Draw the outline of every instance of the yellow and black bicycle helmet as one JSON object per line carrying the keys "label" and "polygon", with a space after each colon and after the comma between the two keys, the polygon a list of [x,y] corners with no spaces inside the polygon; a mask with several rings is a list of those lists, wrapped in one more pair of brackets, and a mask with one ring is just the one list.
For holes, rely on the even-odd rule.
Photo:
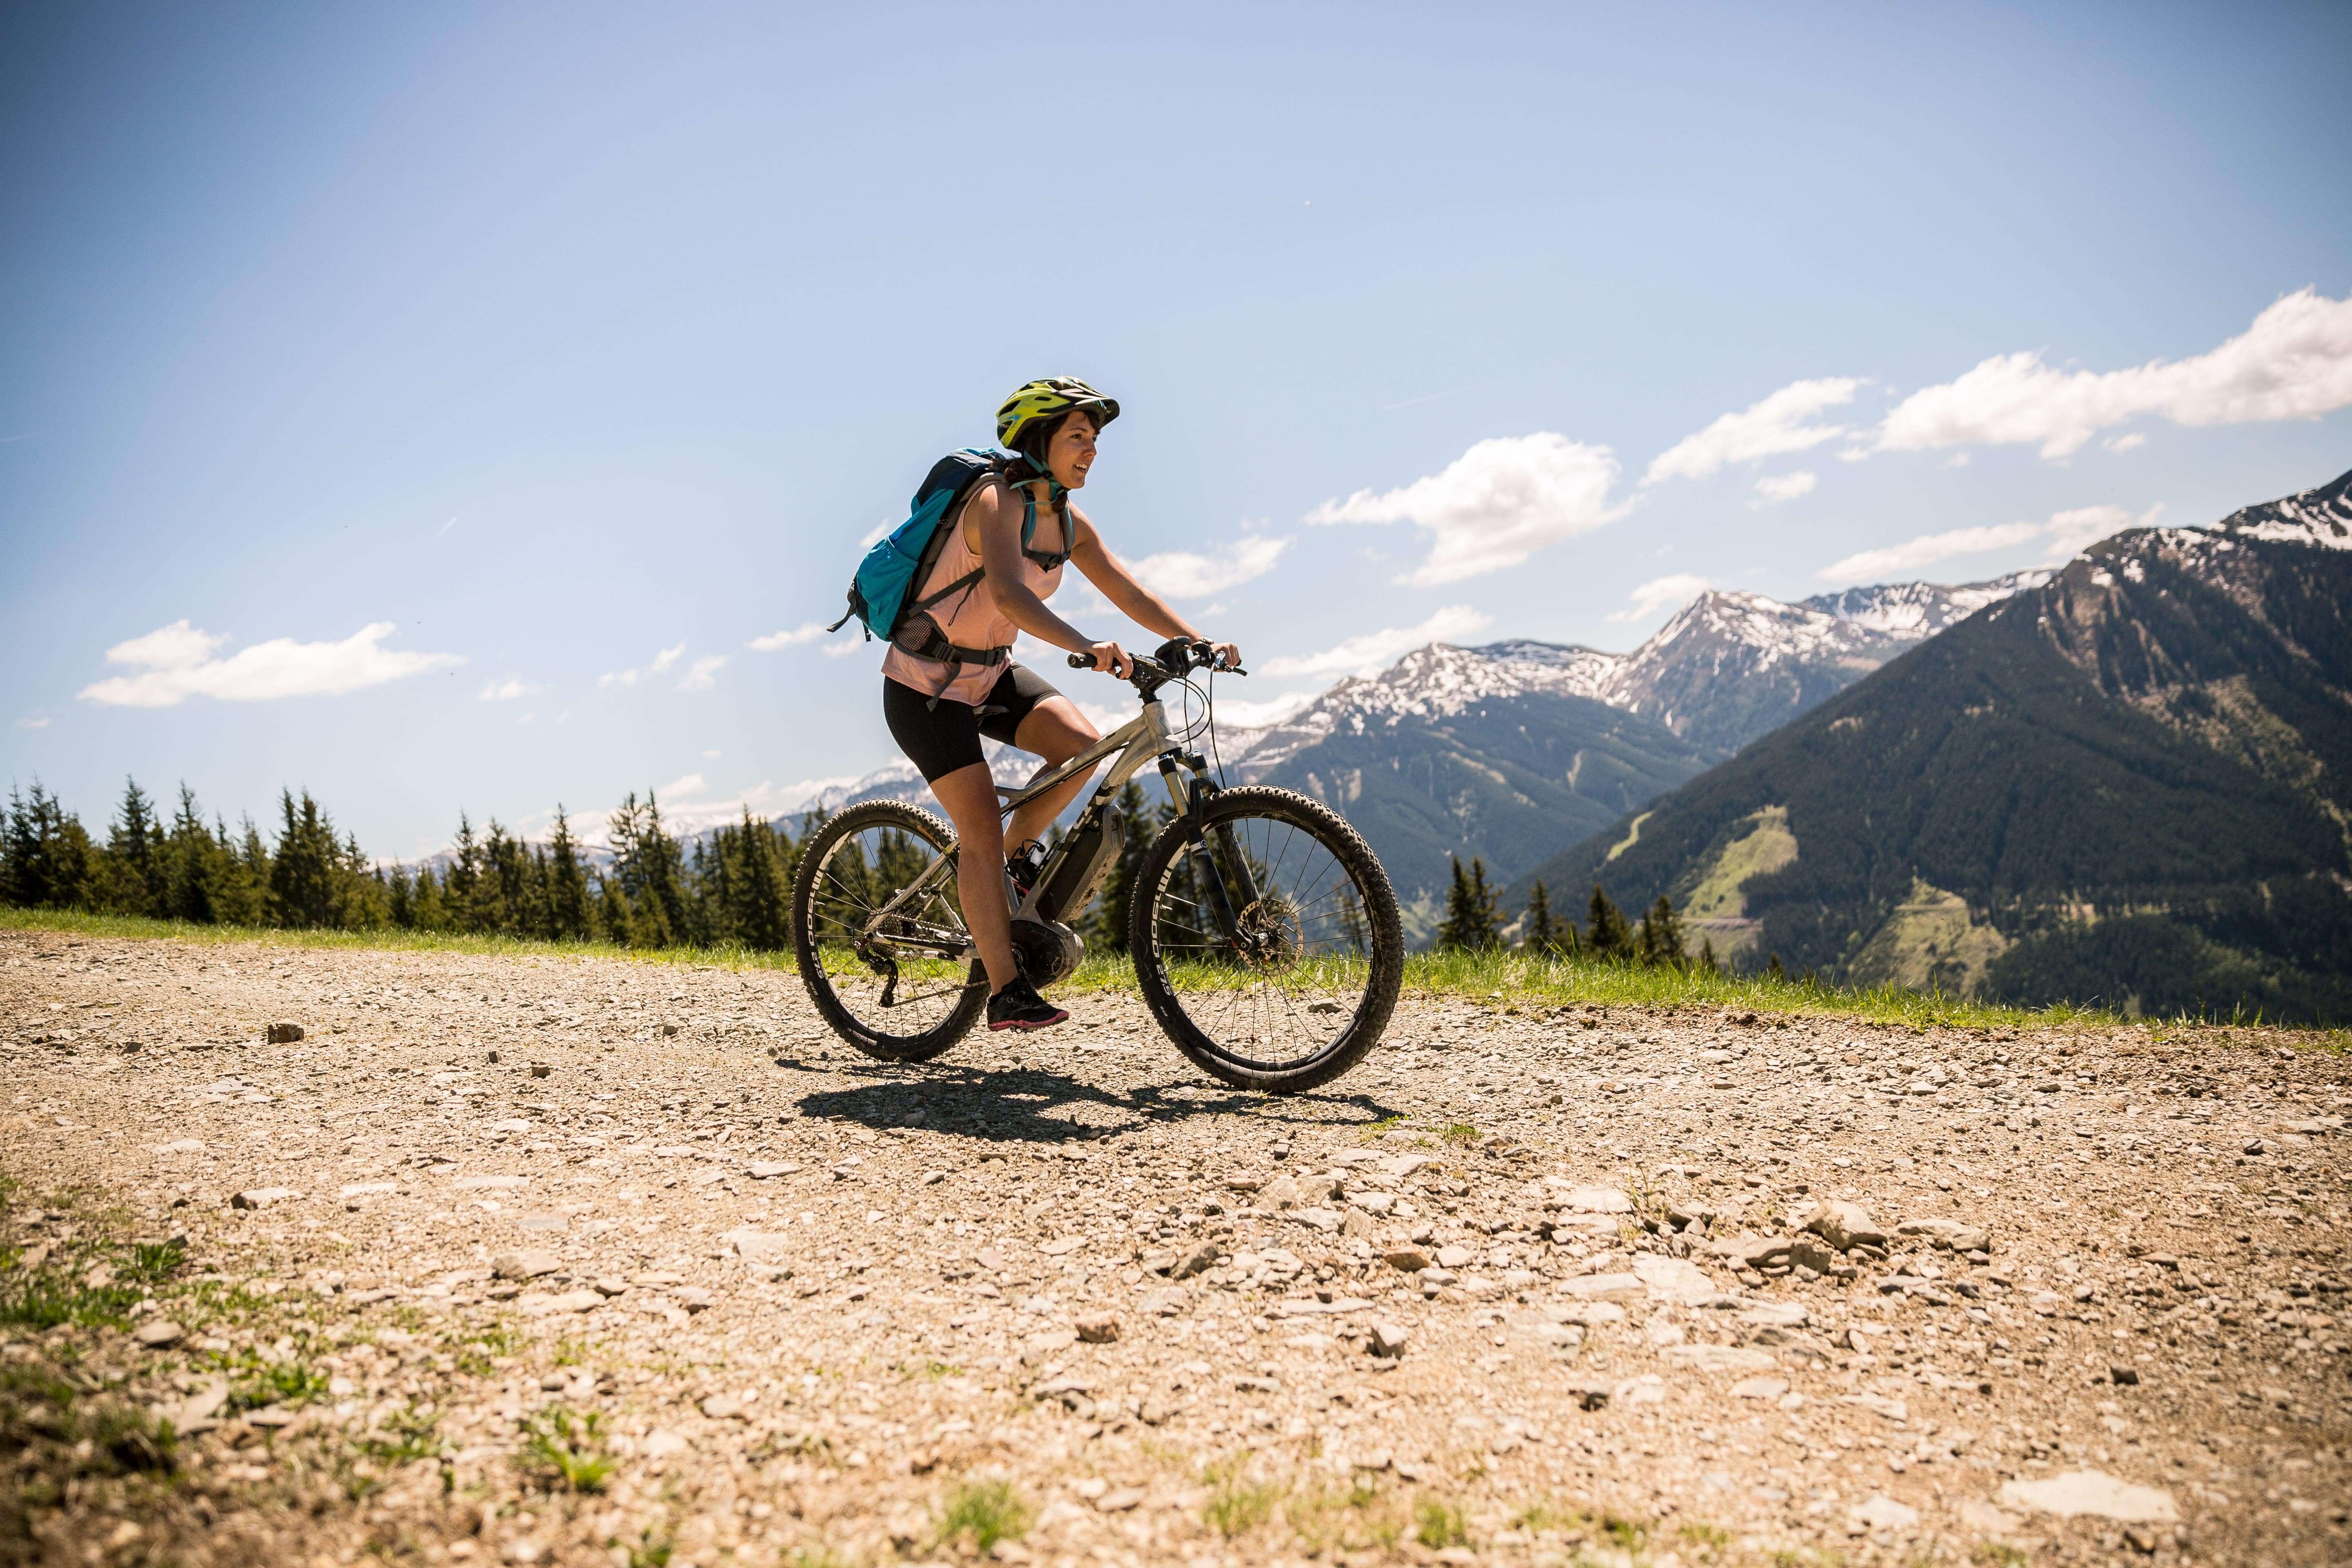
{"label": "yellow and black bicycle helmet", "polygon": [[999,446],[1015,451],[1023,434],[1030,426],[1075,408],[1088,411],[1098,429],[1118,416],[1119,405],[1117,401],[1104,396],[1082,381],[1069,377],[1047,377],[1031,381],[1013,392],[1000,407],[995,419]]}

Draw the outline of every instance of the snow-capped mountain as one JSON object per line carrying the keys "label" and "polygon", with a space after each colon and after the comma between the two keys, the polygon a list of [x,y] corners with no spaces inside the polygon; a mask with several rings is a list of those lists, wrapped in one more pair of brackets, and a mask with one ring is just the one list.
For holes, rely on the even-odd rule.
{"label": "snow-capped mountain", "polygon": [[1343,679],[1290,720],[1241,735],[1225,731],[1226,756],[1240,758],[1245,777],[1263,778],[1304,751],[1340,734],[1363,735],[1412,722],[1449,719],[1478,703],[1544,694],[1589,700],[1654,720],[1712,761],[1725,758],[1917,643],[1983,607],[2049,581],[2053,569],[2035,569],[1969,584],[1897,584],[1850,589],[1792,605],[1738,590],[1704,592],[1630,654],[1518,638],[1469,648],[1434,644],[1414,651],[1376,678]]}
{"label": "snow-capped mountain", "polygon": [[2272,542],[2309,543],[2335,549],[2352,549],[2352,472],[2346,473],[2332,483],[2282,499],[2244,508],[2222,520],[2216,527],[2221,532]]}

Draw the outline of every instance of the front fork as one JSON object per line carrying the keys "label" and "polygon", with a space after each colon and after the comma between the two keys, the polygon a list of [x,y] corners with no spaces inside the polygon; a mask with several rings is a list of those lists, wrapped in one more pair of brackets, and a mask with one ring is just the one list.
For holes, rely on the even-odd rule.
{"label": "front fork", "polygon": [[1180,759],[1192,775],[1187,779],[1178,773],[1178,759],[1162,756],[1158,766],[1191,841],[1191,848],[1209,910],[1225,941],[1245,951],[1248,940],[1241,928],[1240,913],[1256,904],[1259,896],[1251,867],[1230,825],[1219,824],[1205,827],[1205,806],[1219,787],[1209,775],[1205,759],[1194,752]]}

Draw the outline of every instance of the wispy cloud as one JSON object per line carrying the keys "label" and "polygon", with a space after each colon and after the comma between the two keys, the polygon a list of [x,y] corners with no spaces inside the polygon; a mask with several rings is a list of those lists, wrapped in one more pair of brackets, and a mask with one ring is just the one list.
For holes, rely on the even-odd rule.
{"label": "wispy cloud", "polygon": [[677,689],[684,691],[710,689],[716,686],[715,674],[730,661],[731,656],[717,655],[705,657],[696,659],[678,684]]}
{"label": "wispy cloud", "polygon": [[433,534],[433,538],[436,542],[447,533],[454,526],[458,520],[458,515],[454,514]]}
{"label": "wispy cloud", "polygon": [[1134,563],[1131,569],[1139,581],[1163,595],[1178,598],[1207,597],[1254,580],[1272,571],[1292,542],[1288,539],[1248,535],[1211,555],[1180,552],[1157,552]]}
{"label": "wispy cloud", "polygon": [[1811,493],[1817,486],[1817,476],[1810,471],[1800,470],[1782,475],[1759,477],[1754,483],[1750,506],[1757,508],[1782,503]]}
{"label": "wispy cloud", "polygon": [[396,629],[394,623],[372,623],[341,642],[300,643],[282,637],[251,645],[223,659],[215,656],[228,638],[196,628],[185,618],[107,649],[107,662],[136,668],[141,673],[108,678],[81,689],[79,698],[110,706],[170,707],[194,696],[240,701],[347,693],[433,669],[463,664],[461,655],[391,650],[382,645]]}
{"label": "wispy cloud", "polygon": [[704,774],[696,771],[658,787],[657,795],[663,796],[689,797],[702,794],[707,787]]}
{"label": "wispy cloud", "polygon": [[17,728],[27,730],[40,730],[48,727],[51,720],[46,716],[32,716],[18,719],[16,722]]}
{"label": "wispy cloud", "polygon": [[542,689],[537,685],[527,682],[516,676],[510,675],[499,679],[488,682],[478,694],[478,700],[485,701],[499,701],[511,700],[536,694]]}
{"label": "wispy cloud", "polygon": [[1988,358],[1954,381],[1923,389],[1904,399],[1879,427],[1875,446],[1881,450],[1916,450],[1961,446],[2038,444],[2043,458],[2061,458],[2076,451],[2100,430],[2150,414],[2192,427],[2314,417],[2352,405],[2352,297],[2336,301],[2308,288],[2275,301],[2256,317],[2247,331],[2201,355],[2105,373],[2053,369],[2036,350]]}
{"label": "wispy cloud", "polygon": [[1540,432],[1526,436],[1482,439],[1439,473],[1386,491],[1360,490],[1342,500],[1328,500],[1305,517],[1308,524],[1413,522],[1432,534],[1429,556],[1403,581],[1422,586],[1447,584],[1517,564],[1546,546],[1601,527],[1624,514],[1627,507],[1608,504],[1621,468],[1610,448],[1575,442],[1558,433]]}
{"label": "wispy cloud", "polygon": [[1265,676],[1375,675],[1403,654],[1433,642],[1454,640],[1481,631],[1492,623],[1492,616],[1465,605],[1444,606],[1416,626],[1386,629],[1357,636],[1317,654],[1276,658],[1261,667]]}
{"label": "wispy cloud", "polygon": [[822,650],[823,656],[831,658],[845,658],[856,654],[865,644],[864,638],[829,645]]}
{"label": "wispy cloud", "polygon": [[1641,481],[1645,487],[1674,477],[1705,479],[1731,464],[1809,449],[1846,433],[1845,426],[1820,424],[1817,417],[1827,410],[1851,403],[1862,382],[1859,378],[1822,378],[1795,382],[1771,394],[1744,410],[1725,415],[1661,454],[1649,465]]}
{"label": "wispy cloud", "polygon": [[812,621],[789,630],[781,630],[751,639],[745,646],[755,651],[767,652],[813,642],[825,635],[825,623]]}
{"label": "wispy cloud", "polygon": [[1664,608],[1681,605],[1706,590],[1711,585],[1706,578],[1693,574],[1676,574],[1651,580],[1637,586],[1629,596],[1627,607],[1608,616],[1609,621],[1630,622],[1648,619]]}
{"label": "wispy cloud", "polygon": [[2163,509],[2160,504],[2136,518],[2122,507],[2105,505],[2060,510],[2044,522],[2018,521],[1958,529],[1918,536],[1899,544],[1855,552],[1820,570],[1815,575],[1824,582],[1843,583],[1880,580],[1917,571],[1944,560],[2044,541],[2048,560],[2065,561],[2097,541],[2128,527],[2153,527]]}
{"label": "wispy cloud", "polygon": [[599,687],[631,687],[653,676],[665,672],[683,655],[687,645],[681,643],[671,647],[658,651],[646,666],[606,673],[599,677]]}

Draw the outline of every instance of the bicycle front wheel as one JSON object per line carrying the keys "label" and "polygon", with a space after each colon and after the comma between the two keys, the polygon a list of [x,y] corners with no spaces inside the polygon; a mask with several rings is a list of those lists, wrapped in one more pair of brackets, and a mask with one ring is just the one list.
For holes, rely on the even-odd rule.
{"label": "bicycle front wheel", "polygon": [[1173,820],[1152,844],[1139,869],[1130,911],[1130,946],[1142,994],[1158,1022],[1189,1058],[1228,1085],[1282,1092],[1313,1089],[1349,1070],[1376,1044],[1392,1012],[1402,979],[1403,942],[1394,892],[1375,855],[1349,824],[1323,804],[1291,791],[1248,785],[1215,793],[1203,804],[1198,839],[1185,818]]}
{"label": "bicycle front wheel", "polygon": [[971,984],[973,968],[957,894],[952,832],[932,814],[904,803],[879,801],[851,806],[824,822],[803,841],[794,880],[792,927],[799,972],[821,1016],[848,1044],[871,1056],[893,1061],[922,1061],[941,1055],[966,1034],[986,1005],[987,986]]}

